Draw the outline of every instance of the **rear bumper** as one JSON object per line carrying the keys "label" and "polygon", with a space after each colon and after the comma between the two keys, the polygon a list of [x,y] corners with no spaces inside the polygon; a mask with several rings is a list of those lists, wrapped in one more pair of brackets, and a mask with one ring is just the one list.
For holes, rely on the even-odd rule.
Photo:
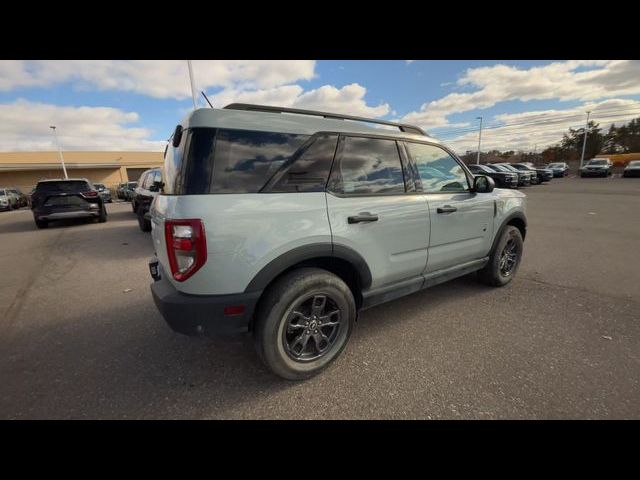
{"label": "rear bumper", "polygon": [[[248,332],[255,306],[262,292],[256,292],[227,295],[191,295],[180,292],[165,278],[161,278],[150,285],[155,304],[165,320],[174,331],[187,335],[218,336],[233,336]],[[235,315],[224,315],[224,307],[229,307],[243,305],[245,308],[243,313]]]}
{"label": "rear bumper", "polygon": [[610,173],[606,170],[594,170],[592,171],[586,170],[580,172],[581,177],[605,177]]}
{"label": "rear bumper", "polygon": [[100,214],[100,208],[95,210],[83,210],[61,211],[52,211],[39,213],[39,212],[34,211],[34,217],[40,220],[59,220],[73,218],[83,218],[98,217]]}

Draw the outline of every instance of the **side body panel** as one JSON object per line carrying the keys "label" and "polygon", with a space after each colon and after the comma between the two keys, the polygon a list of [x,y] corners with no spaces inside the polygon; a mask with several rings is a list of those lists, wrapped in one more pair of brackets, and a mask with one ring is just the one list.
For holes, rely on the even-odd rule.
{"label": "side body panel", "polygon": [[[495,196],[491,193],[465,193],[448,193],[424,194],[429,207],[431,222],[431,233],[426,274],[484,257],[490,248],[494,231],[494,204]],[[437,211],[447,207],[454,207],[456,211],[449,213]]]}
{"label": "side body panel", "polygon": [[168,195],[158,195],[151,208],[152,234],[156,254],[165,272],[170,272],[165,240],[164,219],[202,219],[205,227],[207,247],[207,261],[204,266],[184,282],[177,282],[168,275],[170,280],[179,291],[190,294],[215,295],[242,293],[259,271],[274,259],[296,248],[311,244],[332,244],[324,191],[304,193],[233,194],[172,196]]}

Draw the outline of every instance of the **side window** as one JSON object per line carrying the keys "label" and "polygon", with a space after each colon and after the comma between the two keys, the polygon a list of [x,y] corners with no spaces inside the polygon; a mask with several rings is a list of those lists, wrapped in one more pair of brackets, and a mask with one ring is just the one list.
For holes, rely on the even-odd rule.
{"label": "side window", "polygon": [[392,140],[361,137],[349,137],[344,137],[342,149],[337,165],[333,168],[330,181],[330,189],[336,193],[351,194],[390,194],[405,193],[404,179],[401,162],[396,142]]}
{"label": "side window", "polygon": [[457,161],[442,148],[432,145],[407,142],[406,145],[410,155],[417,167],[420,179],[423,187],[423,191],[427,193],[467,191],[469,188],[467,176],[462,168]]}
{"label": "side window", "polygon": [[273,187],[269,190],[272,192],[313,192],[324,191],[327,183],[338,139],[338,135],[328,135],[318,137],[307,148],[300,152],[299,156],[292,158],[293,161],[290,166],[285,168],[278,178],[275,177]]}
{"label": "side window", "polygon": [[141,185],[140,183],[138,184],[142,186],[142,188],[148,190],[151,185],[152,185],[153,179],[153,172],[152,171],[150,172],[146,172],[144,180]]}
{"label": "side window", "polygon": [[151,183],[152,186],[154,183],[155,182],[161,182],[162,180],[161,170],[155,170],[153,176]]}
{"label": "side window", "polygon": [[309,135],[239,130],[221,130],[216,135],[212,179],[210,193],[258,193],[284,163],[308,140]]}

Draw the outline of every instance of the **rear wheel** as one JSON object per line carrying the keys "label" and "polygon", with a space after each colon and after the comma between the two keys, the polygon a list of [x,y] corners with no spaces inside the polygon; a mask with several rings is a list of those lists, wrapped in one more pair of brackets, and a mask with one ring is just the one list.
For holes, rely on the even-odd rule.
{"label": "rear wheel", "polygon": [[107,221],[107,213],[106,208],[103,204],[98,218],[98,222],[100,223],[103,223]]}
{"label": "rear wheel", "polygon": [[144,209],[141,205],[137,211],[137,216],[138,222],[140,229],[144,232],[150,232],[152,228],[150,220],[144,218],[145,213]]}
{"label": "rear wheel", "polygon": [[46,220],[33,219],[35,220],[36,227],[40,229],[45,228],[48,226],[48,221]]}
{"label": "rear wheel", "polygon": [[503,286],[507,284],[512,280],[516,273],[520,263],[523,251],[523,240],[519,228],[509,225],[503,232],[494,250],[491,255],[488,263],[483,269],[479,271],[479,278],[484,283],[493,286]]}
{"label": "rear wheel", "polygon": [[356,316],[356,307],[352,292],[340,278],[322,269],[310,268],[302,268],[285,275],[270,287],[265,293],[257,309],[254,333],[254,339],[257,352],[264,363],[278,376],[291,380],[299,380],[315,376],[337,358],[344,348],[350,336]]}

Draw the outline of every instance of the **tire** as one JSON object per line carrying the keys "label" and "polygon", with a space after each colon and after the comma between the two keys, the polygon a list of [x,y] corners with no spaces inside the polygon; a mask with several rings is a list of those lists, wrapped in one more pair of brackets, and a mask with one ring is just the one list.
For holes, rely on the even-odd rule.
{"label": "tire", "polygon": [[[522,236],[518,228],[514,226],[508,225],[504,230],[491,255],[488,263],[478,274],[481,281],[487,285],[499,287],[506,285],[514,278],[520,265],[523,251],[523,241]],[[512,257],[515,262],[508,271],[500,267],[502,266],[503,255],[508,244],[510,249],[514,245],[515,257]],[[508,265],[503,266],[508,268]]]}
{"label": "tire", "polygon": [[132,201],[132,209],[133,213],[137,213],[138,208],[135,203],[135,202]]}
{"label": "tire", "polygon": [[144,218],[144,210],[143,206],[139,206],[137,213],[136,211],[139,228],[144,232],[150,232],[152,228],[150,220]]}
{"label": "tire", "polygon": [[[312,377],[320,372],[338,357],[348,342],[356,316],[356,305],[351,291],[342,279],[327,271],[316,268],[301,268],[288,273],[279,279],[266,290],[257,308],[254,327],[254,342],[258,355],[266,366],[277,375],[288,380],[300,380]],[[325,325],[314,330],[314,323],[324,318]],[[312,316],[315,304],[317,318]],[[330,326],[327,322],[335,323],[337,318],[337,324]],[[294,315],[295,311],[303,315]]]}
{"label": "tire", "polygon": [[107,220],[107,213],[106,208],[103,204],[102,207],[100,214],[98,218],[98,222],[101,223],[105,223]]}
{"label": "tire", "polygon": [[34,219],[36,225],[38,229],[40,229],[47,228],[48,224],[48,221],[46,220],[42,220]]}

